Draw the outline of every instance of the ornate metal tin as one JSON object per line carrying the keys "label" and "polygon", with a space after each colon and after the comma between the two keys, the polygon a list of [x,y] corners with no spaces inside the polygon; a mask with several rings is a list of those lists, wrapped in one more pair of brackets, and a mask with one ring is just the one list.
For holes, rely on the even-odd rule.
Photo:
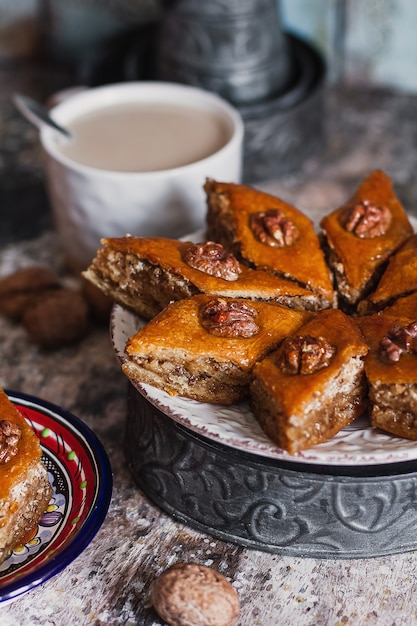
{"label": "ornate metal tin", "polygon": [[[242,38],[247,44],[245,56],[230,59],[229,65],[220,55],[225,55],[224,48],[231,46],[231,42],[209,51],[199,50],[199,46],[212,46],[207,43],[209,32],[197,37],[198,30],[191,28],[189,35],[195,50],[182,57],[182,42],[175,41],[176,36],[180,39],[181,28],[171,36],[163,33],[172,27],[163,22],[159,28],[148,24],[129,37],[125,36],[106,48],[98,59],[85,59],[79,70],[82,81],[95,85],[122,80],[151,80],[160,79],[197,85],[220,93],[233,102],[242,115],[245,125],[243,181],[248,183],[282,177],[289,173],[295,173],[324,148],[325,139],[324,124],[324,104],[325,64],[320,54],[305,41],[281,31],[275,13],[270,23],[276,39],[269,52],[271,65],[262,65],[259,54],[249,46],[248,35]],[[210,11],[218,8],[218,2],[199,3],[200,19],[204,21],[212,18]],[[237,19],[240,3],[236,0],[230,4],[221,2],[222,9]],[[199,54],[205,57],[214,74],[205,75]],[[197,13],[196,0],[185,0],[177,5],[183,9],[190,4]],[[254,4],[254,0],[247,0],[242,6],[242,10]],[[266,34],[260,41],[265,45]],[[272,75],[276,71],[280,81]],[[245,77],[241,73],[245,67]],[[198,19],[192,14],[191,19]]]}
{"label": "ornate metal tin", "polygon": [[172,516],[212,536],[244,546],[274,553],[319,558],[359,558],[379,556],[415,550],[417,546],[417,462],[411,462],[366,466],[326,466],[276,460],[240,451],[195,434],[160,411],[141,395],[133,386],[129,385],[129,405],[126,432],[126,452],[129,466],[137,483],[153,501]]}
{"label": "ornate metal tin", "polygon": [[278,178],[288,173],[293,173],[304,166],[307,161],[320,153],[325,144],[324,90],[326,74],[325,64],[320,54],[307,43],[291,35],[287,35],[288,46],[293,60],[295,70],[292,83],[288,85],[285,92],[255,103],[248,103],[237,106],[245,122],[244,181],[249,182]]}
{"label": "ornate metal tin", "polygon": [[257,101],[283,91],[291,79],[292,61],[282,27],[277,0],[212,0],[206,3],[199,0],[175,0],[171,5],[162,22],[157,45],[157,78],[199,86],[218,93],[234,103],[244,103]]}

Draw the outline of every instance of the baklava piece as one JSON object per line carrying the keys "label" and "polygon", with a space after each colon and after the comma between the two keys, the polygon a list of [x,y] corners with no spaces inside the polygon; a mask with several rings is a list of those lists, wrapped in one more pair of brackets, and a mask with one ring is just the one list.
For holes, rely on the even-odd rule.
{"label": "baklava piece", "polygon": [[407,296],[401,297],[396,300],[392,305],[386,307],[383,311],[383,315],[389,315],[392,317],[397,317],[401,319],[408,319],[411,321],[417,318],[417,291]]}
{"label": "baklava piece", "polygon": [[312,314],[293,310],[273,304],[230,298],[219,298],[202,294],[172,303],[128,340],[126,347],[126,359],[122,367],[125,374],[135,381],[155,386],[171,394],[211,403],[232,404],[247,397],[251,371],[254,364],[277,346],[282,339],[301,325],[306,318]]}
{"label": "baklava piece", "polygon": [[368,348],[356,326],[349,317],[339,310],[327,310],[319,313],[294,333],[283,341],[279,348],[255,365],[250,388],[252,409],[265,433],[281,448],[293,454],[328,440],[365,411],[367,402],[363,360]]}
{"label": "baklava piece", "polygon": [[4,391],[0,388],[0,562],[4,561],[10,554],[38,524],[49,503],[52,493],[46,469],[41,460],[41,448],[37,437],[24,418],[10,400]]}
{"label": "baklava piece", "polygon": [[389,257],[414,233],[406,213],[393,191],[391,179],[382,171],[376,170],[363,181],[350,201],[322,219],[321,224],[323,231],[327,260],[334,274],[335,282],[339,297],[339,305],[349,312],[354,312],[359,301],[365,298],[375,287],[380,278]]}
{"label": "baklava piece", "polygon": [[238,262],[234,255],[226,251],[222,245],[211,241],[206,241],[198,244],[163,238],[140,238],[128,236],[120,238],[103,239],[103,247],[99,249],[89,268],[83,273],[84,277],[99,288],[116,302],[132,310],[149,320],[171,302],[202,293],[227,297],[236,297],[264,301],[274,301],[286,306],[297,309],[316,310],[319,304],[318,299],[312,292],[292,282],[260,270],[253,270]]}
{"label": "baklava piece", "polygon": [[367,299],[360,302],[358,306],[358,311],[362,314],[369,314],[379,311],[392,304],[399,298],[417,292],[417,233],[409,238],[403,246],[394,254],[390,258],[387,266],[375,290]]}
{"label": "baklava piece", "polygon": [[400,437],[417,440],[417,315],[413,320],[396,317],[384,313],[358,318],[357,322],[370,349],[365,361],[365,371],[369,387],[370,409],[370,419],[373,426]]}
{"label": "baklava piece", "polygon": [[294,282],[316,294],[318,304],[317,309],[333,307],[336,303],[331,277],[321,249],[319,239],[309,218],[293,206],[274,196],[244,185],[217,182],[208,178],[204,187],[207,199],[207,237],[221,243],[243,263],[255,268],[264,270]]}

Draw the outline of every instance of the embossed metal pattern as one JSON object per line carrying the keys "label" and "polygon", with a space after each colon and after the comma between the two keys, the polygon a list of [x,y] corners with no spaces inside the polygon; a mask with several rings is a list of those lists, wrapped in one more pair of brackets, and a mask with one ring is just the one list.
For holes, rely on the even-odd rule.
{"label": "embossed metal pattern", "polygon": [[202,438],[166,416],[130,385],[126,441],[126,449],[129,466],[137,483],[152,500],[171,515],[197,529],[227,541],[273,553],[320,558],[359,558],[392,554],[414,550],[417,546],[417,463],[391,465],[391,475],[378,476],[371,466],[368,475],[356,476],[353,467],[351,475],[330,473],[322,466],[303,471],[303,465],[295,464],[291,470],[285,462],[261,458],[229,449],[221,444]]}
{"label": "embossed metal pattern", "polygon": [[290,79],[292,71],[291,57],[283,30],[276,0],[245,0],[241,2],[227,2],[218,0],[203,3],[199,0],[177,0],[164,19],[158,42],[157,75],[159,79],[175,81],[199,86],[218,93],[235,103],[252,102],[283,91]]}

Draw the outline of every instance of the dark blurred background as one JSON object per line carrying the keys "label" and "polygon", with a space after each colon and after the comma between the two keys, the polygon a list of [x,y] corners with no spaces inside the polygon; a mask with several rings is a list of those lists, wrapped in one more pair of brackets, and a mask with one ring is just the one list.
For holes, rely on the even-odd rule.
{"label": "dark blurred background", "polygon": [[[264,181],[300,178],[341,176],[353,186],[371,165],[389,169],[406,204],[415,207],[417,193],[414,178],[417,139],[414,121],[414,99],[417,94],[417,73],[414,66],[417,55],[417,3],[411,0],[243,0],[83,0],[0,0],[0,243],[15,237],[32,237],[49,226],[49,210],[42,175],[37,132],[16,111],[10,99],[13,91],[21,91],[47,103],[53,93],[78,85],[98,85],[111,82],[160,78],[191,82],[220,92],[241,110],[246,126],[245,181],[262,185]],[[236,85],[244,85],[250,75],[262,79],[256,89],[238,91]],[[277,22],[268,18],[272,7],[276,8]]]}

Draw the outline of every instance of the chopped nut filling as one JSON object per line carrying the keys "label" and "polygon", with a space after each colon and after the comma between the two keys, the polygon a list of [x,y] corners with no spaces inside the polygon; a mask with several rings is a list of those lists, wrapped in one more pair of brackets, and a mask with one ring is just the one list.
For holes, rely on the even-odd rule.
{"label": "chopped nut filling", "polygon": [[364,200],[356,204],[348,210],[344,217],[345,221],[344,225],[345,229],[360,238],[367,238],[371,239],[385,235],[390,225],[392,219],[392,215],[389,209],[384,206],[379,206],[374,204],[368,200]]}
{"label": "chopped nut filling", "polygon": [[214,335],[226,337],[251,337],[259,331],[259,327],[255,321],[257,314],[256,310],[245,302],[233,301],[228,301],[218,298],[210,301],[200,309],[200,317],[202,326],[209,332]]}
{"label": "chopped nut filling", "polygon": [[389,330],[387,335],[380,341],[380,353],[382,360],[388,363],[397,363],[403,353],[408,353],[417,352],[417,321],[415,321],[406,326],[402,326],[398,323],[394,323]]}
{"label": "chopped nut filling", "polygon": [[297,239],[299,235],[299,231],[290,218],[286,217],[284,213],[278,209],[269,209],[269,210],[251,214],[249,220],[249,225],[256,239],[262,243],[272,247],[282,247],[292,245]]}
{"label": "chopped nut filling", "polygon": [[8,420],[0,420],[0,464],[7,464],[18,452],[17,444],[21,437],[21,428],[16,424]]}
{"label": "chopped nut filling", "polygon": [[307,335],[303,336],[288,337],[282,344],[276,357],[276,365],[286,374],[293,375],[297,374],[308,375],[320,370],[328,366],[336,351],[336,348],[328,343],[323,337],[314,337]]}
{"label": "chopped nut filling", "polygon": [[208,240],[207,243],[197,244],[189,248],[183,256],[183,260],[190,266],[212,276],[218,277],[228,281],[233,281],[237,280],[242,270],[238,261],[232,254],[225,250],[222,245]]}

